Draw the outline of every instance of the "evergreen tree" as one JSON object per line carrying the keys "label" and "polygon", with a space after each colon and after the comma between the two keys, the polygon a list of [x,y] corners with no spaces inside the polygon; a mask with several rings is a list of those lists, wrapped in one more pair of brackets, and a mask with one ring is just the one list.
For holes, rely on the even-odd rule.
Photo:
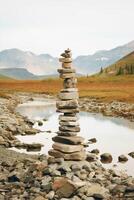
{"label": "evergreen tree", "polygon": [[103,72],[103,68],[101,66],[100,73],[101,75]]}

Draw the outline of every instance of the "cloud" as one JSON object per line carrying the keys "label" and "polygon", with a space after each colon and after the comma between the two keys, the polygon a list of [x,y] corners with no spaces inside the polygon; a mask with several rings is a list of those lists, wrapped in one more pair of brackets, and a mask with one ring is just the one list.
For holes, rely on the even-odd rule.
{"label": "cloud", "polygon": [[15,0],[10,1],[8,0],[0,0],[0,38],[1,50],[7,48],[11,48],[16,47],[25,50],[30,50],[36,53],[43,53],[47,52],[57,56],[63,49],[68,47],[72,48],[74,55],[84,54],[88,54],[100,49],[109,49],[121,44],[128,42],[133,39],[134,31],[131,21],[134,17],[133,6],[134,8],[134,0],[100,0],[102,1],[94,0],[19,0],[21,1]]}

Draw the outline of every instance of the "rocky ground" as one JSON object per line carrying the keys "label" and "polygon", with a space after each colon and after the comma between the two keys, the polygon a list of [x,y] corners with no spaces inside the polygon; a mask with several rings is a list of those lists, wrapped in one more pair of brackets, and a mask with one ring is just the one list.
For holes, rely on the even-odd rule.
{"label": "rocky ground", "polygon": [[[34,95],[19,94],[9,95],[8,98],[0,98],[0,200],[52,200],[68,200],[66,199],[75,200],[97,200],[101,199],[110,200],[134,200],[134,178],[116,170],[108,170],[104,168],[96,158],[95,151],[92,155],[88,153],[86,161],[75,162],[65,161],[62,159],[55,159],[44,155],[38,156],[33,156],[25,154],[21,154],[7,149],[6,147],[22,147],[31,150],[31,146],[27,146],[26,144],[22,144],[16,139],[15,135],[20,134],[35,134],[39,131],[32,128],[33,122],[15,112],[15,109],[18,103],[21,103],[32,99]],[[134,107],[133,105],[116,102],[112,102],[111,104],[105,104],[98,101],[100,100],[82,99],[80,101],[81,109],[92,112],[102,112],[107,115],[118,116],[122,116],[131,120],[134,120]],[[35,148],[40,148],[39,144],[35,144]]]}
{"label": "rocky ground", "polygon": [[101,113],[105,116],[120,117],[127,119],[133,122],[134,122],[134,104],[124,103],[126,102],[111,101],[111,103],[108,103],[104,102],[98,98],[92,99],[94,98],[81,98],[80,100],[80,104],[81,110],[89,112],[97,113]]}

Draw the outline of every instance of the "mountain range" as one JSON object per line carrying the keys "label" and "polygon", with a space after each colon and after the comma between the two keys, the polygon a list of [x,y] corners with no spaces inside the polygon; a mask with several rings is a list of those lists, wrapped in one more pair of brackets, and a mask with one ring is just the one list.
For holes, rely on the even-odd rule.
{"label": "mountain range", "polygon": [[129,75],[127,74],[131,75],[134,74],[134,51],[132,52],[126,56],[125,56],[118,61],[113,64],[110,66],[104,69],[104,71],[102,68],[99,74],[102,75],[100,74],[105,75]]}
{"label": "mountain range", "polygon": [[[56,75],[57,73],[57,69],[59,65],[58,58],[52,56],[48,54],[43,54],[37,55],[31,52],[24,51],[17,49],[8,49],[0,52],[0,74],[14,78],[15,78],[18,73],[19,75],[17,79],[40,79],[43,75],[50,76],[51,74]],[[101,67],[106,67],[114,63],[133,51],[134,51],[134,41],[132,41],[124,45],[120,46],[110,50],[104,50],[98,51],[95,53],[91,55],[85,55],[79,56],[73,60],[73,64],[76,68],[78,73],[85,74],[93,74],[99,71]]]}

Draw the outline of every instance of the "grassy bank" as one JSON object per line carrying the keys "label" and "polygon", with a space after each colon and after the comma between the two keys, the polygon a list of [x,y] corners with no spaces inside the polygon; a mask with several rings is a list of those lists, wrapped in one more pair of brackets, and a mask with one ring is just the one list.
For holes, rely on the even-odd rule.
{"label": "grassy bank", "polygon": [[[115,100],[134,103],[134,75],[128,75],[126,76],[102,77],[97,76],[95,77],[87,77],[79,78],[78,81],[78,86],[80,93],[80,97],[96,97],[101,99],[104,101],[110,101]],[[62,86],[62,80],[58,79],[46,79],[48,80],[38,81],[25,81],[5,80],[0,80],[0,88],[1,94],[4,93],[17,91],[22,92],[33,92],[40,93],[53,94],[57,94]]]}

